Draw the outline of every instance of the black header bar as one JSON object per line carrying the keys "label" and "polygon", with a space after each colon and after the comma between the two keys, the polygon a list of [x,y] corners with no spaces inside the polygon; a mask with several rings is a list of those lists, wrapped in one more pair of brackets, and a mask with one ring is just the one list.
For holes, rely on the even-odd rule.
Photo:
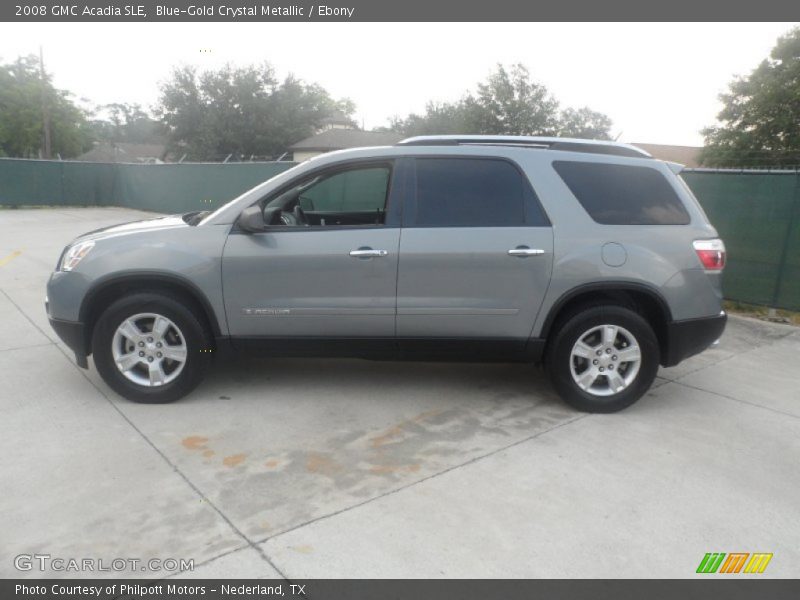
{"label": "black header bar", "polygon": [[33,579],[0,580],[0,597],[4,600],[84,600],[92,598],[99,600],[276,600],[280,598],[291,600],[489,600],[495,599],[510,600],[554,599],[563,600],[687,600],[691,599],[714,600],[788,600],[800,597],[800,580],[761,580],[754,576],[726,578],[710,575],[703,579],[683,580],[368,580],[227,580],[164,579],[157,581],[138,580],[88,579],[39,580]]}

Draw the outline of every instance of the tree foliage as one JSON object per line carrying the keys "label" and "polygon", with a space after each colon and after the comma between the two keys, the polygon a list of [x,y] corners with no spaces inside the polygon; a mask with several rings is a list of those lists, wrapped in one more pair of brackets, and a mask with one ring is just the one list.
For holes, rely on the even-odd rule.
{"label": "tree foliage", "polygon": [[348,100],[335,101],[320,85],[306,83],[290,75],[280,82],[269,63],[258,66],[235,67],[227,65],[215,71],[198,72],[195,68],[188,66],[176,68],[169,79],[161,85],[161,95],[157,113],[166,127],[169,149],[176,154],[186,154],[190,160],[219,160],[229,154],[240,156],[276,156],[284,152],[289,145],[315,133],[325,119],[340,111],[350,117],[356,107]]}
{"label": "tree foliage", "polygon": [[104,113],[107,118],[94,118],[90,123],[94,136],[99,140],[114,143],[122,142],[135,143],[162,143],[162,126],[160,122],[154,119],[139,104],[113,103],[97,107],[96,111]]}
{"label": "tree foliage", "polygon": [[703,130],[705,145],[701,158],[703,164],[711,166],[733,167],[778,166],[800,166],[800,28],[796,28],[780,38],[768,57],[747,77],[737,77],[729,85],[728,92],[719,95],[724,107],[717,117],[720,124]]}
{"label": "tree foliage", "polygon": [[587,108],[559,110],[559,103],[545,86],[532,80],[528,69],[519,63],[508,69],[499,64],[485,81],[479,83],[475,92],[468,92],[457,102],[428,103],[424,114],[411,114],[404,118],[391,119],[388,129],[407,135],[459,134],[530,135],[583,137],[599,139],[610,139],[609,131],[612,123],[607,116]]}
{"label": "tree foliage", "polygon": [[562,111],[560,117],[558,134],[561,136],[588,139],[597,139],[606,140],[610,139],[609,131],[612,125],[611,119],[605,114],[592,110],[587,107],[577,109],[568,108]]}
{"label": "tree foliage", "polygon": [[51,139],[51,153],[66,158],[77,156],[90,148],[92,138],[86,118],[86,112],[73,102],[69,93],[55,88],[49,76],[43,82],[40,75],[38,57],[32,55],[21,57],[11,63],[0,65],[0,156],[24,158],[38,157],[43,146],[44,124],[42,106],[44,101],[49,116]]}

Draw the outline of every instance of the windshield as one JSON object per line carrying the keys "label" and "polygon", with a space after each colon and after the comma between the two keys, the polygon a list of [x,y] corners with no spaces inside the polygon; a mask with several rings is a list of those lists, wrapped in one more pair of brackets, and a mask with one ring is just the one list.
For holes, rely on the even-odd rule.
{"label": "windshield", "polygon": [[213,211],[204,216],[203,220],[198,225],[203,225],[222,213],[229,207],[246,197],[252,195],[257,195],[260,189],[267,187],[277,180],[292,177],[296,171],[308,161],[304,161],[304,163],[300,163],[282,172],[277,174],[252,188],[249,189]]}

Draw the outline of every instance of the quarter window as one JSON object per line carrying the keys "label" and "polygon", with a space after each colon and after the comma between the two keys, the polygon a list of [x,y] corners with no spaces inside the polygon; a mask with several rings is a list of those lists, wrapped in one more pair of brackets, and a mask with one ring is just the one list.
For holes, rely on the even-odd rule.
{"label": "quarter window", "polygon": [[555,161],[553,167],[588,214],[597,223],[611,225],[684,225],[689,223],[690,218],[678,195],[662,173],[654,168],[602,163]]}

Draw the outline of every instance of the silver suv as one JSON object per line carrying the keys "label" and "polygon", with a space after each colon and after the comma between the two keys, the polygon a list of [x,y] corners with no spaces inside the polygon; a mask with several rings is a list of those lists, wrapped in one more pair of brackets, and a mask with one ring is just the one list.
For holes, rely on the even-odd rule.
{"label": "silver suv", "polygon": [[670,366],[713,345],[725,327],[720,278],[725,261],[724,245],[679,174],[681,166],[656,160],[638,148],[618,143],[535,137],[437,136],[412,138],[393,146],[334,152],[311,159],[263,183],[211,213],[197,212],[116,226],[82,235],[65,249],[47,286],[47,312],[54,330],[75,352],[78,364],[87,369],[89,354],[107,385],[128,399],[149,403],[174,401],[191,391],[203,378],[215,354],[229,349],[286,356],[345,356],[378,359],[469,360],[544,362],[561,397],[578,410],[612,413],[632,404],[648,390],[660,365]]}

